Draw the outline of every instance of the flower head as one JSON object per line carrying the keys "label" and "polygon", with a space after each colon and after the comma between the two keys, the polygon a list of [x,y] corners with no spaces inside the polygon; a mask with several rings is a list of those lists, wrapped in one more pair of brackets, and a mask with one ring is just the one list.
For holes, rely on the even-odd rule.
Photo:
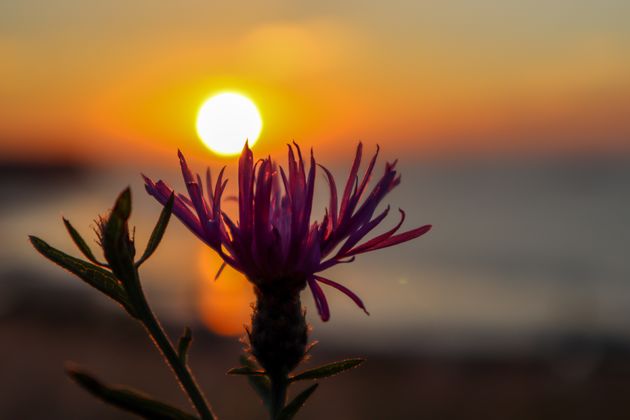
{"label": "flower head", "polygon": [[[363,175],[359,178],[359,169],[362,157],[362,143],[358,145],[353,163],[340,200],[334,177],[327,168],[317,164],[311,151],[308,172],[299,145],[288,145],[288,166],[286,171],[269,158],[254,161],[253,154],[246,143],[239,160],[238,177],[238,221],[233,220],[220,208],[227,181],[223,179],[224,167],[213,186],[210,170],[206,171],[206,192],[199,174],[193,176],[181,151],[178,156],[189,196],[177,194],[172,212],[195,234],[222,257],[225,263],[244,274],[262,292],[290,288],[298,291],[309,285],[320,316],[326,322],[331,314],[321,284],[333,287],[345,294],[365,311],[365,306],[358,296],[343,285],[323,277],[319,273],[337,264],[351,261],[359,254],[395,245],[418,237],[429,231],[432,226],[428,225],[397,234],[405,218],[405,213],[400,209],[401,218],[398,224],[388,231],[365,241],[365,237],[389,214],[390,207],[375,215],[377,208],[387,193],[400,183],[400,178],[395,169],[396,162],[386,163],[383,175],[368,192],[368,186],[379,152],[378,147]],[[322,219],[311,223],[316,171],[318,166],[323,170],[330,189],[329,203]],[[154,182],[144,175],[146,190],[162,204],[167,202],[173,192],[162,180]]]}

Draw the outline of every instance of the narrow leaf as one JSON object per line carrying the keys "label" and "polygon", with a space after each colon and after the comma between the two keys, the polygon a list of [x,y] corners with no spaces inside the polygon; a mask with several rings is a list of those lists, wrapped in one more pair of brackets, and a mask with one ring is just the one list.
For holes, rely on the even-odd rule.
{"label": "narrow leaf", "polygon": [[239,367],[230,369],[227,373],[229,375],[248,375],[261,376],[265,375],[265,371],[255,370],[246,366],[242,366],[244,367]]}
{"label": "narrow leaf", "polygon": [[305,354],[307,355],[310,354],[314,347],[320,343],[316,340],[315,340],[308,344],[305,350]]}
{"label": "narrow leaf", "polygon": [[191,331],[189,327],[185,327],[184,334],[180,338],[178,344],[178,354],[179,358],[183,365],[187,365],[187,355],[192,339],[192,335]]}
{"label": "narrow leaf", "polygon": [[63,219],[64,224],[72,239],[75,244],[83,254],[88,259],[95,264],[102,266],[105,266],[105,264],[98,261],[95,257],[93,253],[85,241],[78,232],[65,217]]}
{"label": "narrow leaf", "polygon": [[44,241],[34,236],[29,236],[30,240],[37,251],[50,260],[74,274],[90,285],[121,304],[134,316],[134,312],[125,291],[116,278],[109,272],[95,265],[68,255],[52,247]]}
{"label": "narrow leaf", "polygon": [[148,419],[171,420],[194,420],[198,418],[140,392],[127,387],[117,385],[113,386],[105,384],[95,377],[88,373],[73,367],[67,367],[66,372],[77,384],[96,397],[109,404],[121,409],[135,414]]}
{"label": "narrow leaf", "polygon": [[136,262],[136,266],[138,267],[154,253],[162,239],[169,222],[171,216],[174,203],[174,193],[171,193],[170,197],[164,207],[154,228],[142,257]]}
{"label": "narrow leaf", "polygon": [[349,359],[325,365],[302,372],[290,378],[290,382],[302,380],[319,379],[335,375],[358,366],[366,360],[358,357],[354,359]]}
{"label": "narrow leaf", "polygon": [[[269,378],[266,376],[252,375],[248,375],[248,381],[250,385],[261,399],[264,405],[269,410],[271,406],[271,384]],[[243,366],[255,371],[257,367],[245,354],[240,357],[240,361]]]}
{"label": "narrow leaf", "polygon": [[303,406],[307,400],[313,393],[315,391],[319,384],[315,383],[296,396],[279,414],[275,420],[288,420],[292,419]]}

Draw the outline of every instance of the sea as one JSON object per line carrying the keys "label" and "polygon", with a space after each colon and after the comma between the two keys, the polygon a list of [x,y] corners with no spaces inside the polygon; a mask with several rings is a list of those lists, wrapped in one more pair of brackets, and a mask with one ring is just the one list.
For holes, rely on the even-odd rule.
{"label": "sea", "polygon": [[[352,264],[339,265],[325,272],[325,276],[349,287],[364,300],[369,317],[335,289],[325,288],[333,317],[326,323],[319,321],[308,289],[302,295],[315,337],[336,346],[384,352],[534,352],[551,339],[586,337],[630,341],[630,157],[606,157],[461,159],[401,162],[402,183],[383,202],[393,207],[382,229],[396,225],[400,207],[407,215],[403,229],[432,223],[433,228],[428,234],[409,243],[359,256]],[[164,180],[182,191],[184,187],[176,168],[154,167],[85,168],[78,165],[9,164],[0,165],[0,317],[34,293],[55,299],[90,297],[98,307],[119,310],[110,301],[38,255],[29,244],[27,235],[36,235],[68,253],[79,255],[65,231],[61,217],[67,217],[95,249],[94,219],[109,208],[120,191],[130,184],[133,194],[133,224],[139,249],[145,244],[161,207],[145,193],[139,172]],[[251,297],[250,287],[230,287],[234,274],[213,280],[219,262],[203,255],[210,253],[178,220],[173,220],[157,253],[141,269],[143,284],[158,314],[169,323],[197,323],[213,330],[213,321],[207,322],[208,307],[225,319],[245,323]],[[314,214],[321,216],[327,200],[327,185],[320,174]],[[340,166],[330,168],[342,186],[346,171]],[[226,202],[227,212],[235,212],[234,203]],[[236,180],[234,171],[227,174]]]}

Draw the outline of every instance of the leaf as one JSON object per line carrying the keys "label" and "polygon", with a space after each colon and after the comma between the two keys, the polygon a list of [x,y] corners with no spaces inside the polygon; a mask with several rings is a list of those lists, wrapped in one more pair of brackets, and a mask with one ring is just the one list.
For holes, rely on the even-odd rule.
{"label": "leaf", "polygon": [[192,335],[191,331],[189,327],[185,327],[184,334],[180,338],[178,342],[178,356],[182,364],[185,365],[187,364],[187,355],[192,339]]}
{"label": "leaf", "polygon": [[77,384],[96,397],[116,407],[148,419],[175,420],[194,420],[198,418],[179,409],[171,406],[133,389],[123,386],[113,386],[105,384],[92,375],[75,367],[67,367],[66,372]]}
{"label": "leaf", "polygon": [[229,375],[249,375],[260,376],[265,375],[265,371],[255,370],[246,366],[242,366],[244,367],[239,367],[230,369],[227,373]]}
{"label": "leaf", "polygon": [[319,384],[315,383],[303,391],[299,394],[286,406],[283,409],[276,418],[276,420],[289,420],[293,418],[302,407],[306,401],[312,394],[315,391]]}
{"label": "leaf", "polygon": [[305,350],[305,354],[307,355],[310,354],[314,347],[320,343],[316,340],[315,340],[308,344]]}
{"label": "leaf", "polygon": [[[261,399],[264,405],[269,410],[271,406],[271,384],[269,379],[267,376],[253,375],[248,375],[248,381],[250,385]],[[241,364],[245,367],[255,371],[257,367],[246,355],[241,355],[240,360]]]}
{"label": "leaf", "polygon": [[88,259],[95,264],[102,266],[105,266],[105,264],[98,261],[95,257],[93,253],[85,241],[78,232],[65,217],[63,219],[64,224],[72,239],[75,244],[83,254]]}
{"label": "leaf", "polygon": [[366,359],[358,358],[353,359],[349,359],[325,365],[302,372],[290,378],[291,382],[302,380],[317,379],[323,378],[335,375],[347,370],[354,368],[363,363]]}
{"label": "leaf", "polygon": [[170,219],[174,202],[174,193],[171,193],[171,195],[164,207],[162,211],[151,235],[146,248],[141,258],[136,263],[136,267],[138,267],[154,253],[162,239]]}
{"label": "leaf", "polygon": [[136,316],[125,291],[113,274],[100,267],[74,257],[68,255],[52,247],[40,238],[33,236],[28,237],[36,250],[48,259],[76,275],[84,281],[124,306],[131,315]]}

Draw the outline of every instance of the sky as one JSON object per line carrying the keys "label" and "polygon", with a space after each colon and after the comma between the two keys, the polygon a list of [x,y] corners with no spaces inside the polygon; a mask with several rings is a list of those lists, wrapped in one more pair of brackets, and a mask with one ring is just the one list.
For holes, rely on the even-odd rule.
{"label": "sky", "polygon": [[391,153],[415,157],[498,154],[614,154],[630,152],[630,3],[621,0],[481,1],[300,2],[290,1],[243,2],[116,0],[105,2],[24,0],[0,2],[0,152],[5,159],[36,160],[71,159],[110,163],[146,160],[171,162],[177,147],[199,157],[213,158],[197,139],[194,124],[196,112],[204,99],[219,91],[232,90],[244,93],[257,103],[265,125],[257,148],[260,153],[274,153],[292,139],[330,155],[353,148],[357,141],[384,146]]}

